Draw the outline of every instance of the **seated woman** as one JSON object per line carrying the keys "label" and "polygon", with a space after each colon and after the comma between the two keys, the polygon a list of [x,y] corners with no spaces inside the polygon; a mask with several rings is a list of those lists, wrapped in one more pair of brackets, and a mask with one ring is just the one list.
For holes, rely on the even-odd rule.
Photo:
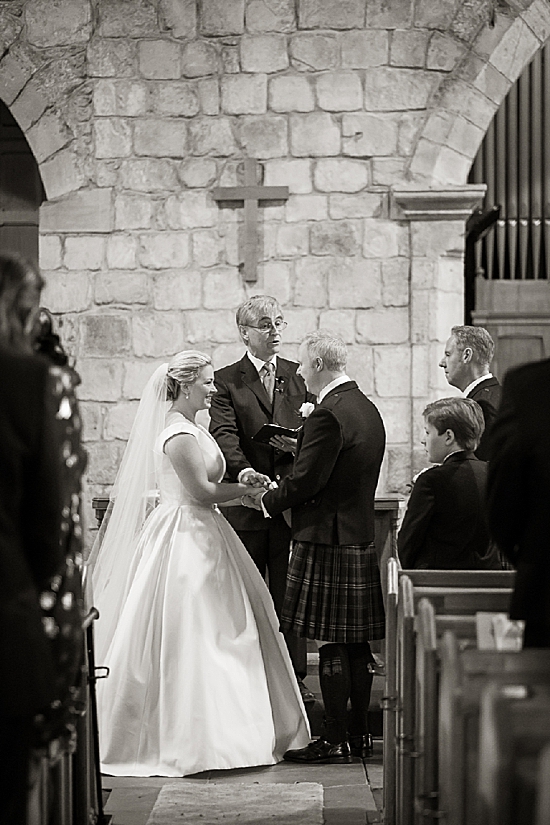
{"label": "seated woman", "polygon": [[397,541],[400,561],[404,568],[451,569],[500,569],[501,565],[496,550],[491,544],[486,520],[485,499],[487,464],[477,459],[474,454],[484,429],[483,413],[474,400],[453,397],[441,399],[428,405],[424,410],[425,434],[422,442],[428,454],[429,461],[437,465],[420,473],[415,482]]}

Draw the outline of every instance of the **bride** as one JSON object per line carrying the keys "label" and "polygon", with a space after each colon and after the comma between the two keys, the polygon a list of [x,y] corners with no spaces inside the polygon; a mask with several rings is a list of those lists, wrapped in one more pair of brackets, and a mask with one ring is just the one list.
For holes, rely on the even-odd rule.
{"label": "bride", "polygon": [[[249,554],[215,504],[245,496],[250,487],[239,483],[221,484],[225,469],[224,457],[208,431],[194,421],[198,411],[208,409],[215,389],[210,358],[198,351],[184,351],[156,370],[145,389],[113,491],[104,531],[91,555],[93,597],[101,616],[96,623],[96,662],[109,668],[109,678],[98,682],[98,705],[102,772],[115,776],[183,776],[206,770],[275,764],[289,748],[300,748],[309,742],[308,721],[269,593]],[[161,497],[154,507],[157,490]]]}

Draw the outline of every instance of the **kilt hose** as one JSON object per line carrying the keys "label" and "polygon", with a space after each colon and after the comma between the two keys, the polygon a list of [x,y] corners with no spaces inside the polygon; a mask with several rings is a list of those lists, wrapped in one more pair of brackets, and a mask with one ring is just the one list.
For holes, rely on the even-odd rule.
{"label": "kilt hose", "polygon": [[364,545],[342,545],[338,546],[296,541],[292,541],[287,578],[287,587],[281,617],[281,629],[294,635],[322,641],[341,643],[358,643],[381,639],[385,637],[385,619],[379,569],[374,544]]}

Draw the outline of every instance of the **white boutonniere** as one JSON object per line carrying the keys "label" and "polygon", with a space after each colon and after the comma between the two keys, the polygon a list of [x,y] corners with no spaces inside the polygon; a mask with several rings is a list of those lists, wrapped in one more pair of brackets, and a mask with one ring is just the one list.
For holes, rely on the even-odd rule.
{"label": "white boutonniere", "polygon": [[299,409],[299,413],[302,418],[306,419],[315,409],[315,405],[311,402],[304,402]]}

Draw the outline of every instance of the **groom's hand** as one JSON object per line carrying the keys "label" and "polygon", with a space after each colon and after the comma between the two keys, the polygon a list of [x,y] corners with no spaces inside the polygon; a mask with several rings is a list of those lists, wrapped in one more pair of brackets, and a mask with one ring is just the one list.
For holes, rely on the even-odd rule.
{"label": "groom's hand", "polygon": [[251,488],[250,492],[246,493],[241,500],[243,505],[254,509],[261,510],[261,498],[267,490],[263,487],[258,487],[256,488]]}
{"label": "groom's hand", "polygon": [[266,489],[271,483],[271,479],[267,475],[257,472],[251,468],[242,473],[239,478],[239,482],[257,488],[262,488]]}

